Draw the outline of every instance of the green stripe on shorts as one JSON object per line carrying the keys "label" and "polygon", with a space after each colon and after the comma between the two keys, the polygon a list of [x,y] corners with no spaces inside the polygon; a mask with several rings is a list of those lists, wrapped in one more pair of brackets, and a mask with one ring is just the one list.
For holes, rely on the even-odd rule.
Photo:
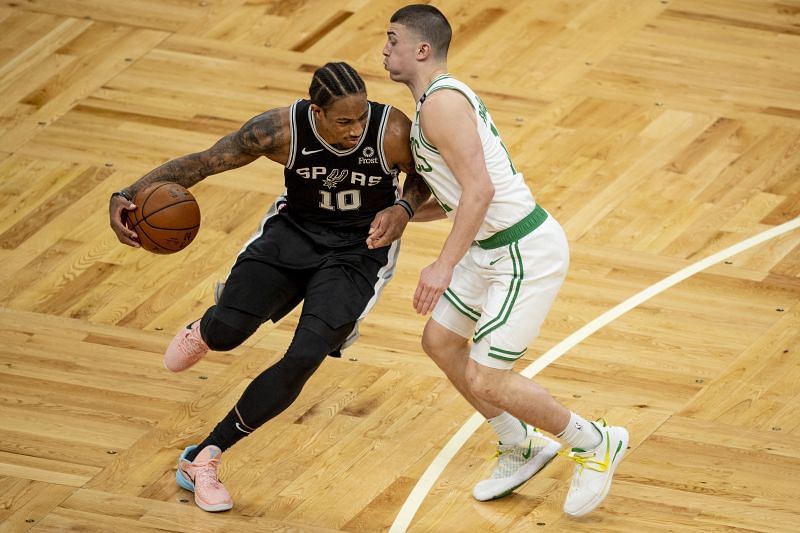
{"label": "green stripe on shorts", "polygon": [[476,342],[488,334],[506,323],[510,315],[522,284],[522,279],[524,272],[521,255],[518,242],[513,242],[509,247],[509,251],[513,264],[513,278],[507,294],[500,311],[496,317],[489,321],[476,331],[472,342]]}
{"label": "green stripe on shorts", "polygon": [[443,295],[457,310],[471,320],[476,321],[481,317],[481,313],[470,307],[460,300],[456,294],[449,288],[445,290]]}
{"label": "green stripe on shorts", "polygon": [[527,348],[520,351],[513,351],[505,350],[492,346],[490,346],[488,353],[489,356],[498,359],[506,361],[515,361],[522,357],[527,351]]}

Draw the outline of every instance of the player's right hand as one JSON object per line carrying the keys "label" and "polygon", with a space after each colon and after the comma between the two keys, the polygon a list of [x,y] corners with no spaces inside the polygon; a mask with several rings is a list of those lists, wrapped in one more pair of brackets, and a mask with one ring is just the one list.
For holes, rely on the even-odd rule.
{"label": "player's right hand", "polygon": [[366,243],[369,249],[375,249],[388,246],[401,237],[409,221],[408,215],[404,209],[396,204],[382,210],[376,214],[370,226]]}
{"label": "player's right hand", "polygon": [[135,204],[120,196],[112,196],[109,203],[109,211],[110,225],[120,242],[129,246],[137,248],[140,247],[137,234],[127,226],[127,212],[135,210],[136,208]]}
{"label": "player's right hand", "polygon": [[444,292],[449,286],[452,279],[453,271],[453,267],[448,266],[440,260],[438,260],[424,268],[421,272],[417,287],[413,297],[413,306],[418,314],[424,315],[433,310]]}

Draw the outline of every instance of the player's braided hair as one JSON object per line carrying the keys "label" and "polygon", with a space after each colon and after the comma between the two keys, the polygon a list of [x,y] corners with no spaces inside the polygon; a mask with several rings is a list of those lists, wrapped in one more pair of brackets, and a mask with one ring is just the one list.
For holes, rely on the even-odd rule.
{"label": "player's braided hair", "polygon": [[346,63],[342,62],[328,63],[318,69],[314,73],[309,90],[310,101],[320,107],[325,108],[337,99],[354,94],[366,94],[366,85],[355,69]]}

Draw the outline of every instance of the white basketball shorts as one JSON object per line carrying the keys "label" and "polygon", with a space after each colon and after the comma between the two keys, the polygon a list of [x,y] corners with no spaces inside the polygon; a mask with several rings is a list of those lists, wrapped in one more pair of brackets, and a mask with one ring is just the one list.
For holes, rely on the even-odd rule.
{"label": "white basketball shorts", "polygon": [[551,215],[539,227],[519,240],[495,249],[484,249],[474,244],[457,265],[450,285],[435,307],[431,318],[446,328],[467,339],[472,338],[470,357],[480,364],[497,369],[510,369],[525,353],[529,344],[538,336],[541,326],[566,276],[569,264],[569,247],[564,231]]}

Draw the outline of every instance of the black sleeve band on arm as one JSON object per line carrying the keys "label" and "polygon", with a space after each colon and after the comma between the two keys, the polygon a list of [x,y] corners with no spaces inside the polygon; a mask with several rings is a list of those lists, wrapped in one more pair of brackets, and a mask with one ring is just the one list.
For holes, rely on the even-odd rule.
{"label": "black sleeve band on arm", "polygon": [[399,205],[404,208],[404,209],[407,213],[409,217],[409,219],[413,218],[414,214],[414,211],[408,201],[405,200],[401,198],[400,198],[395,201],[395,205]]}
{"label": "black sleeve band on arm", "polygon": [[132,202],[133,200],[128,193],[127,194],[124,190],[120,190],[111,194],[111,198],[114,198],[115,196],[119,196],[123,198],[129,202]]}

